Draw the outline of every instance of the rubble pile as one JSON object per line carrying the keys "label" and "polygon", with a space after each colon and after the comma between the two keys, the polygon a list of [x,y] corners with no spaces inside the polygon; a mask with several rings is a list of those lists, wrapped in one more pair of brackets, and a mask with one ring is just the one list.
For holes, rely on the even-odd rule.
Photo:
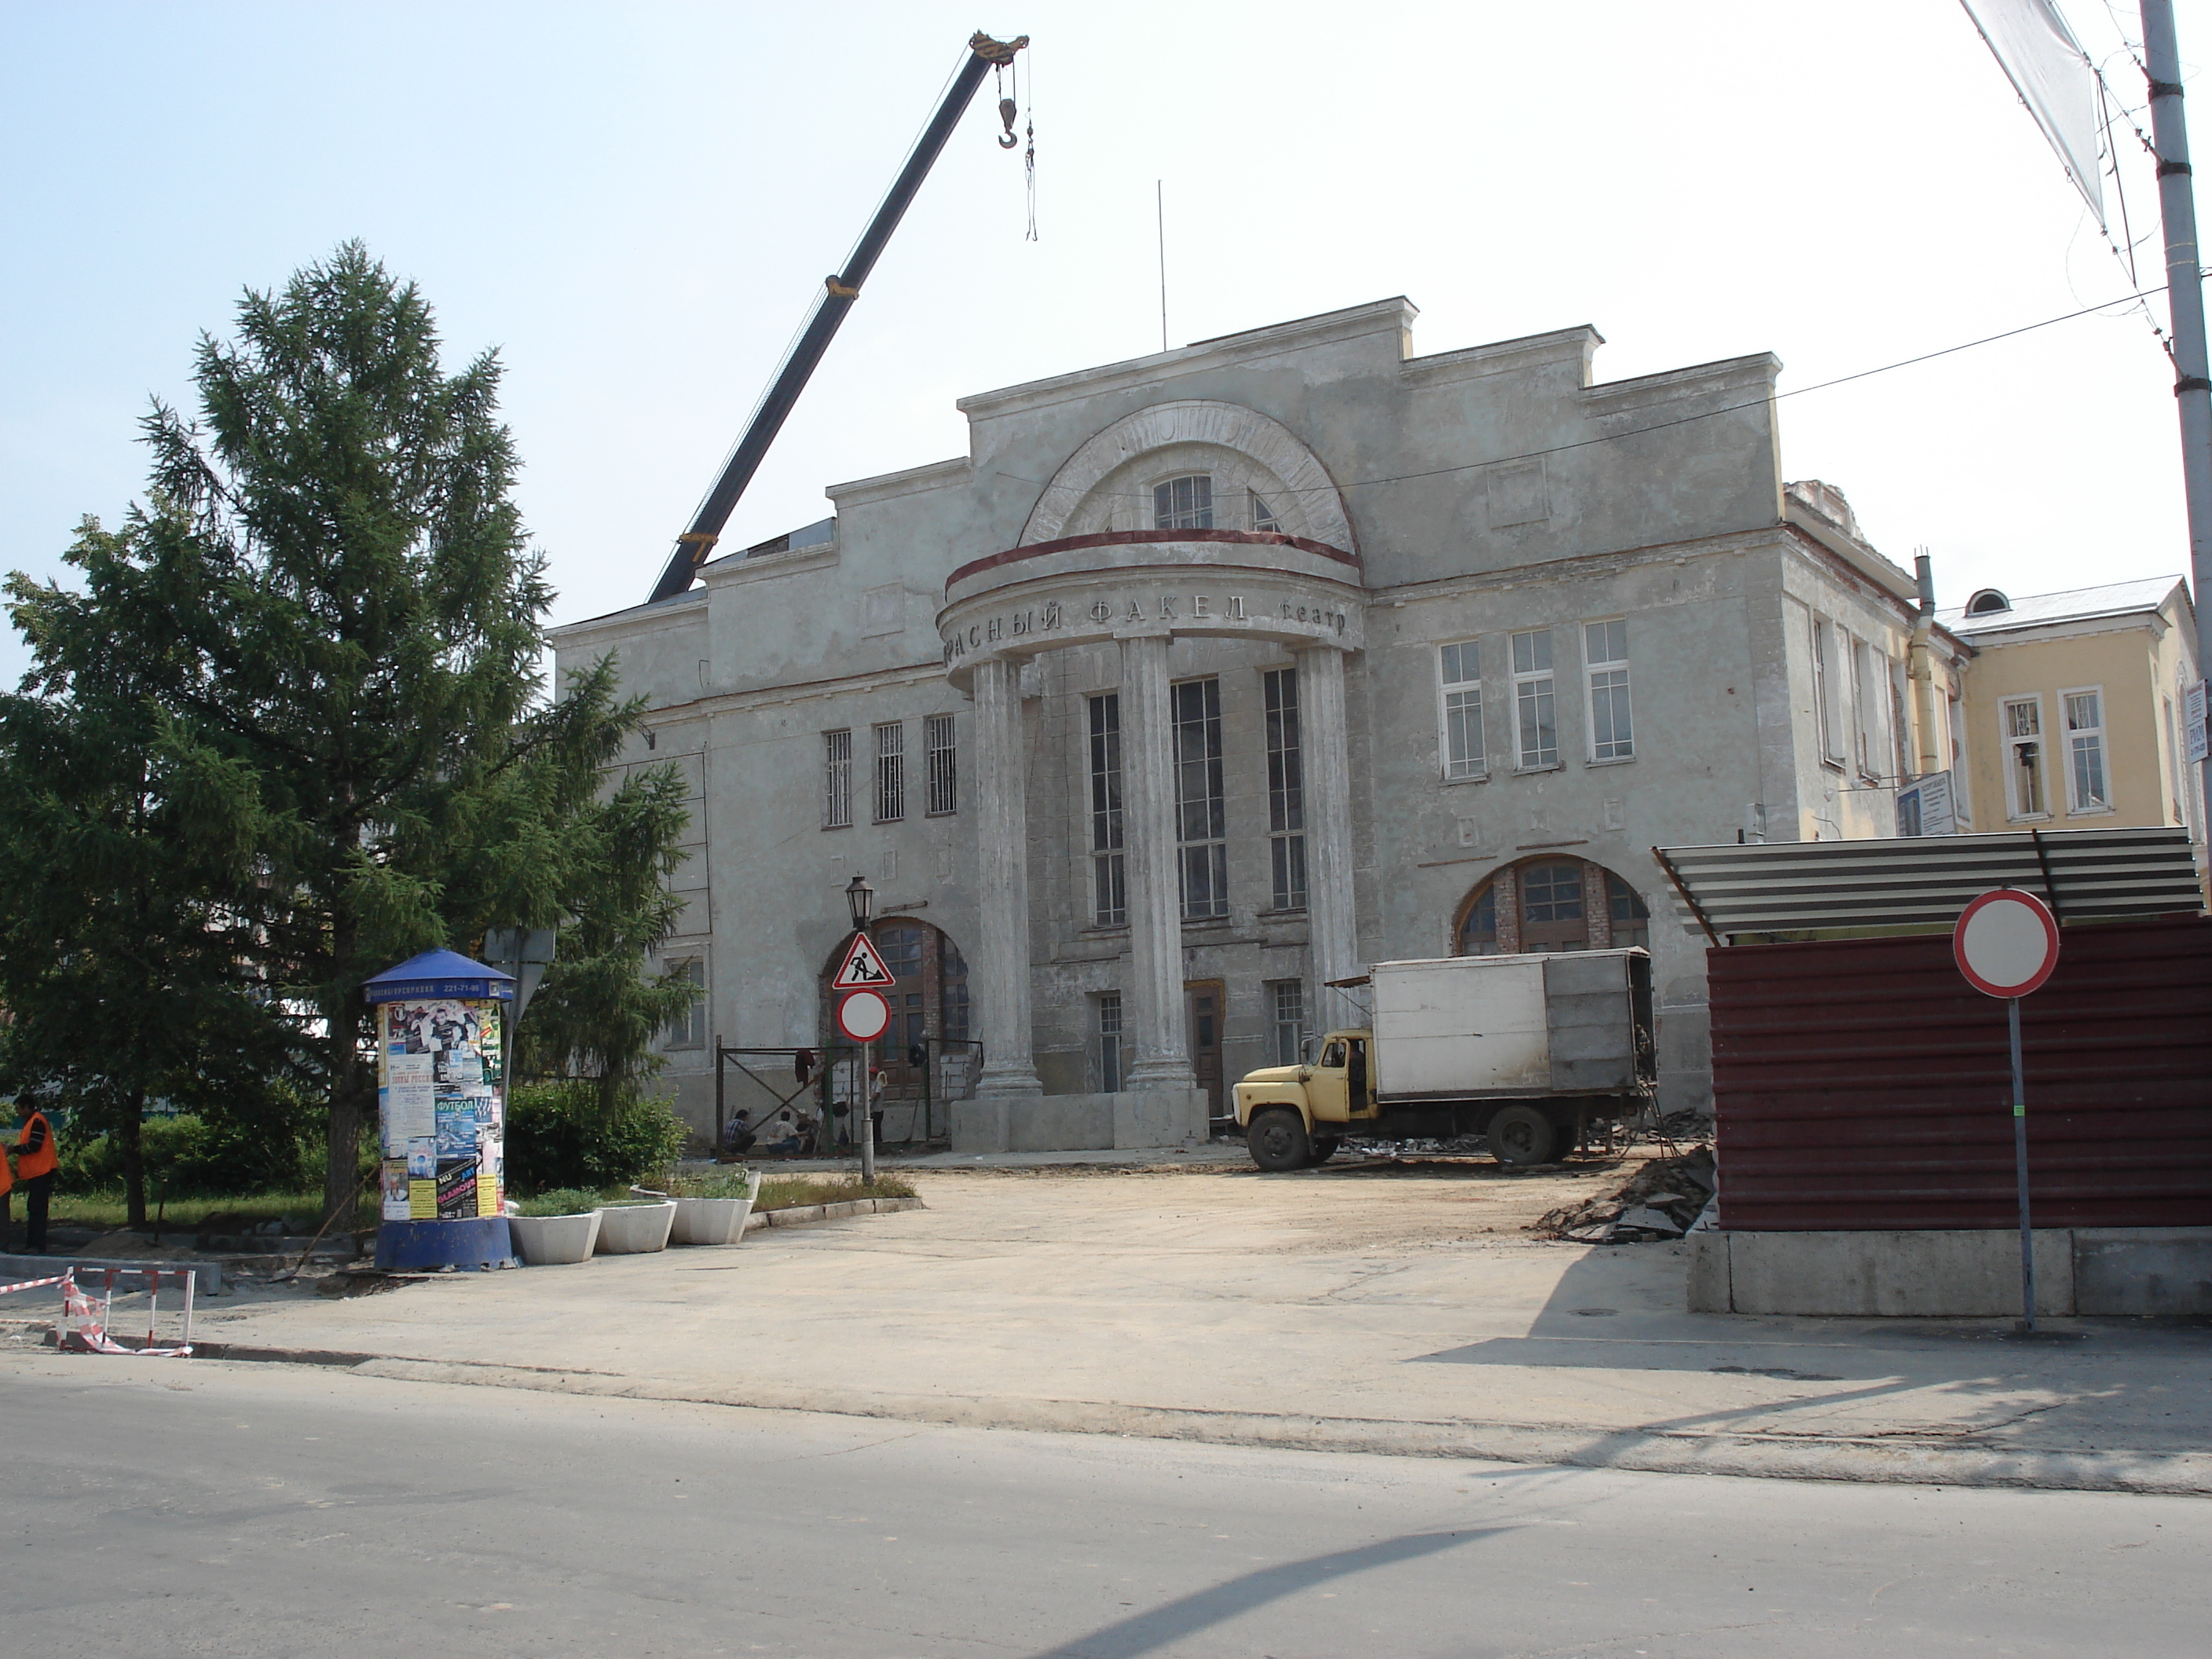
{"label": "rubble pile", "polygon": [[1678,1238],[1689,1230],[1712,1199],[1717,1184],[1711,1149],[1699,1145],[1678,1156],[1650,1161],[1616,1194],[1546,1212],[1530,1230],[1540,1237],[1586,1243],[1623,1243]]}

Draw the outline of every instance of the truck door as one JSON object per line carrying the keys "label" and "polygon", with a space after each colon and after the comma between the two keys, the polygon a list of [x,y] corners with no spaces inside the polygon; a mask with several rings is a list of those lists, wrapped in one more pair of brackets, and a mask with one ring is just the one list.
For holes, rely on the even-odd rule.
{"label": "truck door", "polygon": [[1347,1093],[1349,1058],[1347,1040],[1338,1035],[1328,1038],[1305,1085],[1307,1102],[1312,1116],[1318,1122],[1344,1122],[1349,1119]]}

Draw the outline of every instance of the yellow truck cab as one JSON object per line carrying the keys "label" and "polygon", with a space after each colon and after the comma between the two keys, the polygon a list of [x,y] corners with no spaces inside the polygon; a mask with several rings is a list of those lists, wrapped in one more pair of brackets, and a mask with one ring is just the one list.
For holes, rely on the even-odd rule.
{"label": "yellow truck cab", "polygon": [[1255,1164],[1270,1172],[1326,1161],[1346,1139],[1446,1141],[1480,1134],[1500,1163],[1547,1164],[1580,1143],[1593,1123],[1635,1115],[1655,1097],[1656,1084],[1649,955],[1640,947],[1556,955],[1520,955],[1376,963],[1364,980],[1330,983],[1369,988],[1369,1025],[1328,1031],[1302,1064],[1255,1069],[1234,1085],[1235,1117]]}

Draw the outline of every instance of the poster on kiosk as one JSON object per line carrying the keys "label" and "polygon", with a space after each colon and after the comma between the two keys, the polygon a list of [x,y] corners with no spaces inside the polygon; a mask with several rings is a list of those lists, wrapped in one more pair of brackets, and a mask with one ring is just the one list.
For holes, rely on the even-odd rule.
{"label": "poster on kiosk", "polygon": [[505,1025],[514,991],[510,976],[453,952],[440,951],[416,957],[371,979],[364,988],[376,1014],[382,1220],[387,1224],[474,1221],[502,1217],[504,1196]]}

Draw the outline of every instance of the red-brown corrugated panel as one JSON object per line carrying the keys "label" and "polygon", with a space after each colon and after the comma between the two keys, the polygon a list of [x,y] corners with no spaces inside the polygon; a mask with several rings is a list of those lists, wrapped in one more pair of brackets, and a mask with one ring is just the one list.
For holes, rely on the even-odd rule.
{"label": "red-brown corrugated panel", "polygon": [[[1708,951],[1722,1225],[1738,1230],[1887,1230],[2002,1227],[2017,1225],[2006,1005],[1972,990],[1954,967],[1948,935],[1717,948]],[[2065,927],[2059,966],[2046,987],[2021,1003],[2033,1224],[2040,1227],[2212,1225],[2212,917]]]}

